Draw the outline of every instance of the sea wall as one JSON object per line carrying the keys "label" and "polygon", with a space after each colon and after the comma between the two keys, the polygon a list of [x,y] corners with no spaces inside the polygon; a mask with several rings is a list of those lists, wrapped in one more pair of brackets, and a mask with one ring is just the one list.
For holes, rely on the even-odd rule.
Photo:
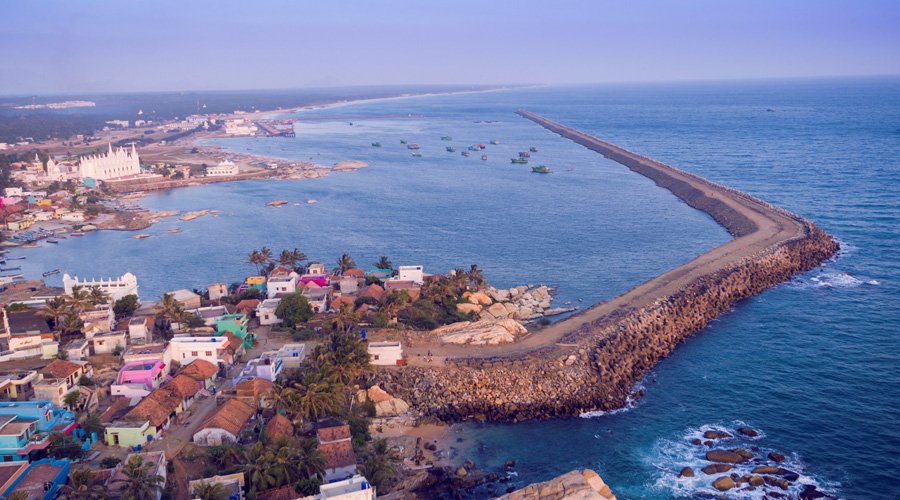
{"label": "sea wall", "polygon": [[[475,351],[469,359],[450,359],[443,367],[410,367],[382,370],[376,378],[387,391],[405,400],[422,413],[447,421],[456,421],[472,418],[496,421],[514,421],[576,415],[585,411],[618,409],[627,405],[637,382],[681,343],[740,302],[817,266],[834,255],[839,248],[834,239],[816,226],[800,217],[745,194],[642,157],[561,126],[556,132],[599,152],[649,177],[691,205],[708,213],[737,238],[757,231],[756,223],[716,196],[728,196],[746,201],[751,210],[769,214],[797,229],[797,235],[786,236],[762,251],[714,271],[696,276],[674,293],[661,297],[648,306],[587,322],[567,333],[563,341],[522,354],[484,358]],[[555,124],[545,121],[542,125],[552,130]]]}
{"label": "sea wall", "polygon": [[813,268],[837,252],[837,245],[832,238],[810,224],[808,236],[726,270],[696,280],[689,286],[649,307],[623,315],[619,318],[585,325],[566,339],[580,345],[561,354],[557,348],[512,358],[481,359],[477,358],[452,361],[447,367],[435,368],[410,367],[381,371],[378,376],[383,388],[408,402],[419,411],[446,421],[457,421],[472,418],[496,421],[516,421],[576,415],[585,411],[618,409],[627,405],[633,387],[652,368],[686,339],[704,328],[709,322],[741,301]]}

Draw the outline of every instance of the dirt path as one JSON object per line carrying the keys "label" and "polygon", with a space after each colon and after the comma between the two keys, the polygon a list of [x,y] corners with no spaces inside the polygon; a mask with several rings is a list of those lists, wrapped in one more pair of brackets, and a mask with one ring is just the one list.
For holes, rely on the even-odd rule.
{"label": "dirt path", "polygon": [[[443,358],[483,358],[521,356],[546,348],[571,348],[571,344],[560,345],[568,335],[577,332],[583,325],[617,317],[623,312],[640,309],[672,294],[699,277],[709,275],[784,243],[805,235],[806,225],[801,218],[736,190],[715,184],[700,177],[650,159],[525,111],[519,111],[520,115],[548,129],[600,153],[655,181],[692,206],[708,213],[733,234],[736,238],[607,302],[598,304],[574,316],[532,332],[516,343],[496,346],[481,346],[475,347],[435,344],[417,345],[407,350],[410,364],[424,366],[442,364]],[[424,356],[428,351],[437,359],[425,364]]]}

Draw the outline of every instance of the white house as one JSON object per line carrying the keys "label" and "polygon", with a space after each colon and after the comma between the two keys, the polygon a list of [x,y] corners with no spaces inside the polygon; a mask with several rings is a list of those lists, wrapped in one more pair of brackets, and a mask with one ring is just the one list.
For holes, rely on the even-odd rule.
{"label": "white house", "polygon": [[227,352],[228,342],[227,336],[191,336],[183,334],[177,334],[169,341],[170,360],[179,362],[183,366],[197,359],[202,359],[210,362],[217,366],[232,364],[231,354]]}
{"label": "white house", "polygon": [[403,359],[402,354],[402,346],[400,342],[390,341],[384,341],[382,342],[372,342],[368,343],[368,352],[370,356],[370,363],[374,365],[389,366],[395,366],[399,360]]}
{"label": "white house", "polygon": [[218,300],[227,296],[228,296],[228,288],[227,284],[223,283],[213,283],[208,286],[208,290],[209,298],[212,301]]}
{"label": "white house", "polygon": [[172,359],[170,346],[167,344],[154,344],[148,345],[133,346],[127,349],[123,355],[123,363],[127,363],[137,361],[160,361],[166,365],[169,365]]}
{"label": "white house", "polygon": [[210,177],[227,176],[233,176],[238,174],[239,172],[238,166],[233,162],[227,159],[214,166],[208,166],[206,170],[206,176]]}
{"label": "white house", "polygon": [[413,266],[399,266],[398,276],[395,278],[399,281],[411,281],[415,283],[424,283],[424,270],[422,265],[415,265]]}
{"label": "white house", "polygon": [[275,315],[276,310],[282,299],[274,299],[268,299],[260,302],[257,308],[257,317],[261,325],[273,325],[282,323],[282,320]]}
{"label": "white house", "polygon": [[281,294],[295,293],[297,285],[297,280],[299,276],[296,272],[291,271],[291,272],[284,274],[271,274],[268,279],[266,284],[267,292],[267,297],[271,299],[276,297]]}
{"label": "white house", "polygon": [[376,498],[376,489],[364,476],[356,475],[350,478],[321,485],[318,494],[307,497],[303,500],[372,500]]}
{"label": "white house", "polygon": [[197,308],[192,311],[195,315],[203,320],[205,326],[214,326],[217,319],[224,315],[228,314],[228,309],[224,306],[208,306],[206,307],[201,307]]}
{"label": "white house", "polygon": [[255,415],[255,408],[237,399],[229,399],[222,406],[218,407],[212,417],[202,424],[199,430],[195,432],[192,439],[195,444],[202,446],[214,446],[229,442],[237,442],[241,431]]}
{"label": "white house", "polygon": [[127,346],[126,333],[125,331],[114,331],[95,334],[91,340],[95,354],[107,354],[114,353],[118,347],[123,353]]}
{"label": "white house", "polygon": [[128,332],[129,338],[132,343],[146,343],[152,340],[152,332],[154,320],[153,316],[137,316],[129,319]]}

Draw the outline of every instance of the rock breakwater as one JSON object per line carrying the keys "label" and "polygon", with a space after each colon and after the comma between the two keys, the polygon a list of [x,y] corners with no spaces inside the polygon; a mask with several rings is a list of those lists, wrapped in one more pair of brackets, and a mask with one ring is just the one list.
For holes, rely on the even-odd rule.
{"label": "rock breakwater", "polygon": [[805,219],[742,193],[656,162],[528,113],[522,115],[653,179],[693,206],[708,213],[736,237],[732,241],[605,304],[601,304],[547,329],[548,334],[534,333],[527,349],[481,347],[447,359],[442,367],[414,367],[380,372],[383,387],[410,403],[419,412],[451,422],[471,418],[499,421],[515,421],[573,415],[594,410],[611,411],[626,405],[636,382],[687,338],[706,327],[710,321],[746,299],[816,267],[836,253],[839,247],[832,237]]}

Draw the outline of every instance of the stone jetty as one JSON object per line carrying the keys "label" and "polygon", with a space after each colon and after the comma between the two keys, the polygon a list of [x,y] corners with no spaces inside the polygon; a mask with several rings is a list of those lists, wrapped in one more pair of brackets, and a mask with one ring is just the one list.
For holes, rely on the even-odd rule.
{"label": "stone jetty", "polygon": [[629,403],[635,383],[686,339],[706,327],[708,323],[746,299],[820,265],[838,251],[838,245],[831,236],[803,218],[747,194],[648,158],[525,111],[518,114],[560,135],[597,152],[649,178],[696,209],[704,211],[730,232],[734,239],[607,302],[596,305],[569,318],[534,332],[512,343],[493,345],[442,345],[426,346],[434,356],[446,358],[441,366],[412,366],[378,372],[382,387],[408,402],[417,412],[449,421],[472,419],[514,421],[576,415],[585,411],[618,409]]}

